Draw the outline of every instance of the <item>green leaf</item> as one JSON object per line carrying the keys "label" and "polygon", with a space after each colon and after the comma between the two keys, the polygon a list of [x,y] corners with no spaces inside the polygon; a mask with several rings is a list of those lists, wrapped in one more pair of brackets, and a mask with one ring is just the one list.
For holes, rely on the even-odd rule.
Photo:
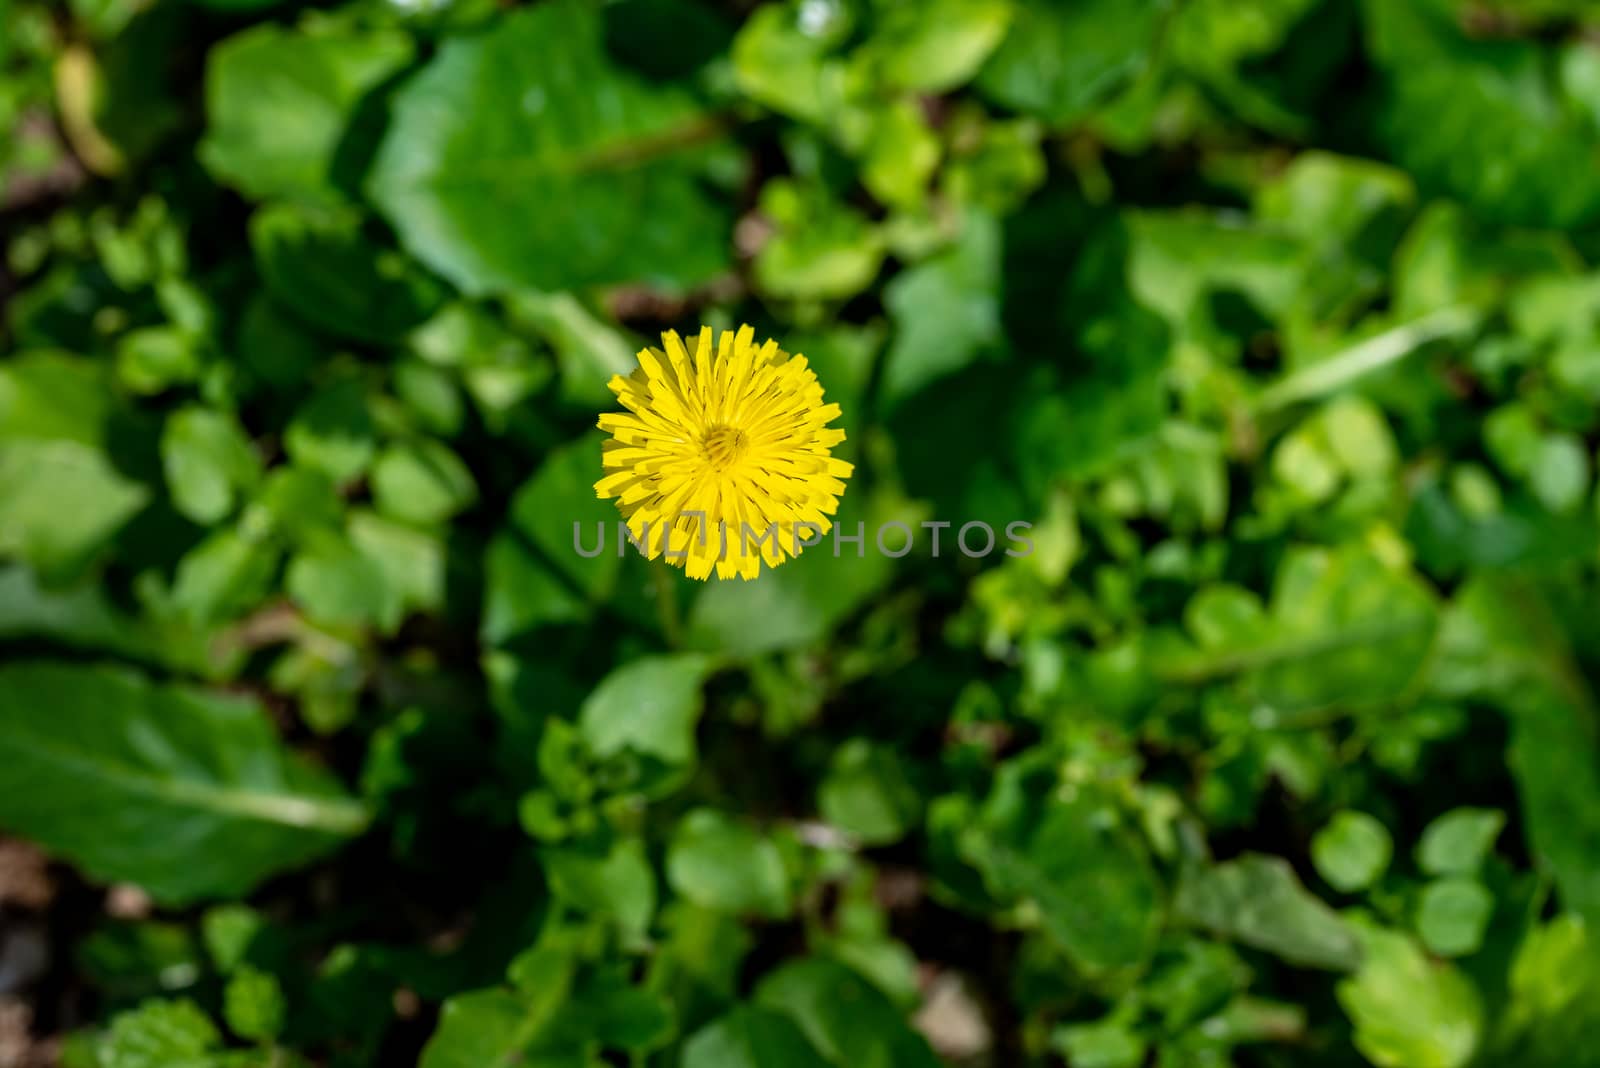
{"label": "green leaf", "polygon": [[1418,934],[1430,951],[1440,956],[1450,957],[1471,955],[1481,947],[1494,910],[1494,897],[1485,886],[1473,879],[1459,876],[1440,879],[1430,883],[1423,889],[1417,905],[1416,926]]}
{"label": "green leaf", "polygon": [[182,688],[155,686],[129,671],[35,662],[0,667],[0,824],[65,856],[96,880],[136,882],[163,904],[180,905],[203,898],[243,895],[268,876],[305,863],[365,829],[369,814],[326,775],[295,759],[281,746],[261,708],[247,699]]}
{"label": "green leaf", "polygon": [[1360,960],[1359,946],[1349,928],[1332,909],[1305,889],[1287,862],[1280,858],[1247,853],[1237,859],[1187,873],[1180,882],[1174,901],[1174,912],[1183,920],[1239,942],[1272,953],[1293,964],[1339,971],[1355,969]]}
{"label": "green leaf", "polygon": [[1600,959],[1594,951],[1594,930],[1576,915],[1566,914],[1529,930],[1512,963],[1510,977],[1510,1000],[1496,1043],[1497,1049],[1525,1068],[1593,1068],[1600,1063],[1600,1052],[1591,1039],[1600,1023]]}
{"label": "green leaf", "polygon": [[287,1009],[281,986],[275,977],[245,964],[235,972],[225,988],[223,1014],[230,1030],[239,1037],[253,1042],[267,1042],[276,1038],[283,1030]]}
{"label": "green leaf", "polygon": [[1019,843],[974,829],[962,837],[962,850],[979,866],[991,891],[1003,898],[1017,898],[1035,903],[1044,932],[1081,968],[1092,973],[1141,966],[1153,951],[1160,924],[1161,890],[1147,854],[1138,839],[1120,824],[1105,803],[1085,793],[1071,800],[1050,805],[1037,826],[1027,829]]}
{"label": "green leaf", "polygon": [[214,1023],[192,1000],[180,999],[173,1001],[149,1001],[132,1010],[117,1014],[112,1020],[109,1033],[98,1051],[100,1064],[107,1068],[217,1068],[223,1038]]}
{"label": "green leaf", "polygon": [[864,215],[817,186],[787,179],[775,179],[763,185],[760,208],[778,230],[761,248],[754,265],[755,279],[760,290],[777,298],[827,300],[848,298],[869,286],[877,275],[883,259],[884,241],[882,234]]}
{"label": "green leaf", "polygon": [[1431,822],[1423,832],[1416,851],[1417,862],[1425,873],[1437,876],[1470,874],[1478,870],[1489,855],[1506,822],[1505,813],[1499,810],[1462,807],[1450,811]]}
{"label": "green leaf", "polygon": [[268,292],[293,315],[335,337],[375,343],[395,342],[429,319],[445,298],[444,286],[401,252],[383,246],[366,236],[361,215],[353,210],[277,203],[258,210],[250,221],[251,244]]}
{"label": "green leaf", "polygon": [[746,1005],[738,1008],[707,1025],[689,1037],[684,1046],[681,1061],[682,1068],[828,1068],[829,1062],[820,1055],[802,1032],[788,1017],[767,1009]]}
{"label": "green leaf", "polygon": [[752,913],[780,919],[793,909],[785,864],[775,844],[755,830],[712,809],[698,809],[681,818],[670,841],[666,861],[667,879],[675,891],[697,904],[729,912]]}
{"label": "green leaf", "polygon": [[[516,491],[508,513],[511,528],[538,549],[548,567],[567,581],[572,589],[594,601],[605,600],[614,591],[624,558],[616,551],[620,515],[612,502],[597,499],[593,486],[600,473],[601,433],[594,431],[549,452],[535,474]],[[594,556],[580,554],[578,546],[591,553],[597,538],[604,538],[605,548]]]}
{"label": "green leaf", "polygon": [[797,1023],[813,1047],[836,1064],[892,1065],[896,1068],[937,1068],[941,1063],[922,1036],[908,1026],[898,1007],[884,994],[846,966],[819,956],[789,962],[762,978],[752,999],[757,1005],[788,1016]]}
{"label": "green leaf", "polygon": [[472,504],[477,499],[477,488],[471,471],[457,455],[442,443],[429,439],[420,439],[390,445],[378,456],[371,473],[371,488],[379,511],[395,518],[419,524],[430,524],[445,521]]}
{"label": "green leaf", "polygon": [[958,371],[1003,345],[999,302],[1001,234],[996,220],[976,213],[967,217],[960,240],[952,249],[899,273],[885,288],[884,302],[897,329],[886,357],[879,396],[886,410],[940,377]]}
{"label": "green leaf", "polygon": [[323,472],[336,483],[351,481],[365,471],[375,450],[374,429],[364,390],[359,380],[345,380],[320,390],[298,410],[285,431],[284,444],[287,452],[297,464]]}
{"label": "green leaf", "polygon": [[1117,90],[1131,81],[1146,66],[1155,44],[1160,17],[1166,5],[1164,0],[1044,0],[1020,5],[1005,38],[977,79],[980,91],[1004,105],[1061,125],[1078,121]]}
{"label": "green leaf", "polygon": [[1312,839],[1312,857],[1319,873],[1338,891],[1350,893],[1372,886],[1387,868],[1392,855],[1393,843],[1388,830],[1372,816],[1362,812],[1347,810],[1339,813]]}
{"label": "green leaf", "polygon": [[887,86],[929,93],[945,92],[968,81],[998,44],[1011,21],[1013,8],[1010,0],[929,0],[917,5],[885,5],[879,8],[879,19],[860,54]]}
{"label": "green leaf", "polygon": [[655,875],[639,839],[624,839],[614,843],[605,855],[599,856],[574,848],[550,848],[542,851],[541,858],[550,882],[552,893],[576,910],[612,917],[625,938],[637,943],[643,941],[655,912],[657,895]]}
{"label": "green leaf", "polygon": [[204,626],[233,618],[256,606],[266,595],[276,574],[281,553],[268,539],[246,536],[230,527],[217,530],[183,556],[179,562],[171,594],[171,603],[183,619],[196,626]]}
{"label": "green leaf", "polygon": [[1583,115],[1553,75],[1559,57],[1555,49],[1534,40],[1466,37],[1443,4],[1372,1],[1364,4],[1369,51],[1384,76],[1390,99],[1377,116],[1377,125],[1390,150],[1423,187],[1465,202],[1481,217],[1491,222],[1538,227],[1575,227],[1600,218],[1600,178],[1588,164],[1600,146],[1600,132],[1591,116]]}
{"label": "green leaf", "polygon": [[846,72],[843,60],[831,56],[849,33],[853,19],[844,4],[806,9],[801,1],[761,4],[741,27],[733,43],[731,56],[736,84],[749,98],[784,114],[818,124],[828,119],[844,100]]}
{"label": "green leaf", "polygon": [[1483,1032],[1483,1010],[1479,995],[1469,980],[1448,964],[1431,962],[1410,936],[1366,925],[1360,928],[1364,963],[1355,975],[1338,983],[1337,997],[1355,1026],[1355,1046],[1378,1068],[1459,1068],[1472,1058]]}
{"label": "green leaf", "polygon": [[818,806],[824,819],[867,845],[889,844],[901,838],[918,822],[921,812],[921,798],[909,781],[903,763],[892,748],[873,745],[865,739],[855,737],[835,751],[827,774],[818,787]]}
{"label": "green leaf", "polygon": [[1426,665],[1439,617],[1434,595],[1410,569],[1380,558],[1354,542],[1336,549],[1298,548],[1286,555],[1277,570],[1268,620],[1257,641],[1199,653],[1164,656],[1156,671],[1170,681],[1192,683],[1221,676],[1240,675],[1247,694],[1274,715],[1334,705],[1358,705],[1385,701],[1405,691]]}
{"label": "green leaf", "polygon": [[728,224],[724,209],[699,186],[689,148],[717,135],[718,124],[682,87],[652,83],[609,62],[603,46],[601,12],[582,0],[558,0],[504,16],[488,33],[447,40],[429,65],[396,94],[393,119],[378,152],[369,184],[370,194],[416,256],[470,294],[517,288],[563,289],[590,284],[638,280],[675,288],[700,282],[722,268],[727,258]]}
{"label": "green leaf", "polygon": [[402,609],[399,588],[391,584],[381,564],[343,540],[328,540],[299,552],[289,562],[284,581],[284,589],[305,611],[310,619],[326,625],[372,625],[390,632],[398,624]]}
{"label": "green leaf", "polygon": [[695,729],[703,707],[702,685],[715,667],[715,659],[698,653],[636,658],[611,672],[586,698],[579,714],[579,727],[591,753],[604,759],[628,750],[655,757],[670,765],[687,765],[695,762]]}
{"label": "green leaf", "polygon": [[1458,695],[1494,698],[1506,709],[1512,737],[1506,759],[1518,790],[1526,839],[1538,865],[1553,876],[1565,908],[1600,923],[1600,760],[1600,708],[1573,659],[1572,641],[1552,610],[1549,597],[1536,586],[1513,580],[1479,578],[1458,592],[1441,638],[1442,651],[1436,685]]}
{"label": "green leaf", "polygon": [[121,472],[108,453],[107,437],[116,405],[100,365],[51,352],[22,355],[0,367],[0,554],[21,556],[48,582],[70,579],[95,560],[121,527],[149,501],[150,489]]}
{"label": "green leaf", "polygon": [[358,30],[326,26],[311,32],[266,22],[229,38],[210,52],[206,78],[207,132],[199,147],[199,159],[218,180],[255,199],[295,195],[325,197],[331,193],[336,153],[351,124],[359,102],[370,91],[411,61],[414,48],[408,36],[392,30]]}
{"label": "green leaf", "polygon": [[238,495],[249,491],[261,474],[261,463],[242,427],[227,414],[193,406],[174,413],[167,420],[160,444],[165,475],[176,509],[199,524],[212,524],[232,513]]}

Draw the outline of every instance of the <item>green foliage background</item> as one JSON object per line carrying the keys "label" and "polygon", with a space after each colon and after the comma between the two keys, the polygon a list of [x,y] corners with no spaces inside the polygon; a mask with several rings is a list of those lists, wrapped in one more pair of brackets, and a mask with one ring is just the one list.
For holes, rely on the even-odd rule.
{"label": "green foliage background", "polygon": [[[5,239],[0,439],[0,828],[58,859],[47,960],[9,988],[70,1066],[358,1065],[741,1068],[1318,1066],[1600,1066],[1600,495],[1600,13],[1580,0],[614,0],[347,0],[0,0],[0,217]],[[755,582],[694,584],[630,555],[577,556],[570,530],[616,514],[593,496],[606,379],[660,330],[748,322],[811,358],[850,432],[844,526],[904,521],[919,532],[909,556],[816,550]],[[1032,521],[1033,554],[972,559],[955,549],[955,527]]]}

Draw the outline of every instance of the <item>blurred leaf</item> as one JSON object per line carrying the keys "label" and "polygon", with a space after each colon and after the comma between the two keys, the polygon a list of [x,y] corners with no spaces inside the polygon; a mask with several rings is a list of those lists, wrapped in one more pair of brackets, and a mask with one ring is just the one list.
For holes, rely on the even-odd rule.
{"label": "blurred leaf", "polygon": [[1482,1002],[1470,981],[1448,964],[1432,962],[1409,936],[1366,925],[1360,929],[1364,960],[1357,974],[1338,983],[1337,996],[1354,1023],[1356,1047],[1379,1068],[1458,1068],[1470,1060],[1483,1036]]}
{"label": "blurred leaf", "polygon": [[261,463],[242,427],[222,413],[200,408],[188,408],[169,415],[160,443],[166,479],[177,509],[195,522],[205,524],[217,522],[232,512],[239,493],[249,491],[261,474]]}
{"label": "blurred leaf", "polygon": [[1436,876],[1469,874],[1479,869],[1489,855],[1506,822],[1506,815],[1500,809],[1455,808],[1431,822],[1424,831],[1417,848],[1417,862],[1424,872]]}
{"label": "blurred leaf", "polygon": [[716,664],[712,658],[697,654],[637,658],[613,671],[590,693],[579,712],[579,725],[587,745],[597,757],[610,757],[627,750],[656,757],[671,765],[692,764],[695,758],[695,728],[703,707],[702,685]]}
{"label": "blurred leaf", "polygon": [[150,500],[150,489],[121,472],[107,451],[115,402],[100,370],[94,364],[51,353],[35,353],[16,358],[0,368],[0,554],[20,556],[48,582],[70,579],[93,561],[122,526]]}
{"label": "blurred leaf", "polygon": [[0,773],[0,824],[62,853],[96,879],[135,881],[161,902],[178,905],[209,897],[244,894],[270,874],[305,863],[365,829],[369,815],[323,774],[294,759],[281,746],[255,702],[200,691],[154,686],[127,670],[18,662],[1,670]]}
{"label": "blurred leaf", "polygon": [[777,231],[760,249],[754,267],[756,284],[762,291],[776,297],[798,299],[839,299],[852,296],[870,285],[880,269],[884,248],[883,236],[859,211],[834,199],[821,188],[785,179],[775,179],[763,187],[760,209],[775,224]]}
{"label": "blurred leaf", "polygon": [[1303,887],[1286,861],[1276,857],[1248,854],[1185,876],[1177,889],[1173,909],[1181,919],[1242,943],[1270,952],[1295,965],[1339,971],[1354,970],[1360,961],[1359,944],[1337,914]]}
{"label": "blurred leaf", "polygon": [[910,1028],[890,999],[845,966],[818,956],[792,961],[765,976],[756,989],[754,1003],[793,1018],[813,1046],[832,1062],[884,1065],[899,1068],[936,1068],[940,1063],[922,1036]]}
{"label": "blurred leaf", "polygon": [[337,483],[352,480],[364,472],[371,460],[375,447],[372,420],[363,388],[357,380],[344,380],[323,389],[314,395],[298,410],[285,431],[284,448],[297,464],[320,471]]}
{"label": "blurred leaf", "polygon": [[656,908],[656,879],[642,845],[636,838],[616,842],[604,856],[596,856],[577,849],[553,848],[543,851],[541,858],[550,881],[552,892],[574,909],[611,916],[626,938],[638,942],[645,938]]}
{"label": "blurred leaf", "polygon": [[892,748],[871,745],[866,739],[856,738],[847,742],[835,752],[826,775],[818,786],[818,806],[824,820],[867,845],[887,844],[899,840],[915,825],[921,815],[921,798],[907,776],[905,767]]}
{"label": "blurred leaf", "polygon": [[428,319],[444,297],[442,286],[401,253],[380,247],[363,235],[361,217],[352,211],[304,208],[282,203],[261,208],[251,219],[251,243],[269,292],[292,314],[333,336],[369,342],[393,342]]}
{"label": "blurred leaf", "polygon": [[679,820],[668,849],[666,864],[668,882],[676,891],[697,904],[729,912],[754,913],[778,919],[791,912],[792,902],[783,860],[773,842],[747,826],[711,809],[696,809]]}
{"label": "blurred leaf", "polygon": [[986,216],[972,215],[966,219],[960,239],[954,248],[901,272],[886,286],[884,300],[896,328],[880,387],[881,402],[886,410],[940,376],[956,371],[1002,346],[1002,335],[999,317],[1000,232],[996,221]]}
{"label": "blurred leaf", "polygon": [[560,0],[506,16],[487,34],[447,41],[429,65],[396,93],[393,121],[378,153],[368,189],[415,255],[468,293],[479,294],[526,286],[547,289],[636,280],[677,288],[706,280],[726,263],[727,222],[721,208],[700,189],[685,150],[717,134],[717,123],[681,88],[650,84],[611,63],[604,54],[600,11],[578,0]]}
{"label": "blurred leaf", "polygon": [[1432,953],[1446,957],[1465,956],[1477,952],[1481,947],[1495,906],[1494,897],[1486,887],[1473,879],[1457,876],[1435,880],[1424,887],[1417,906],[1416,928],[1423,942]]}
{"label": "blurred leaf", "polygon": [[1094,797],[1082,795],[1047,807],[1039,824],[1017,842],[972,828],[964,838],[962,848],[984,872],[986,884],[997,894],[1035,902],[1043,929],[1077,966],[1092,973],[1141,966],[1153,952],[1162,903],[1160,886],[1140,841],[1118,824],[1114,813]]}
{"label": "blurred leaf", "polygon": [[1165,0],[1090,0],[1086,2],[1046,0],[1020,5],[1005,38],[980,75],[978,85],[983,92],[1003,104],[1062,126],[1081,120],[1096,105],[1133,79],[1145,66],[1154,47]]}
{"label": "blurred leaf", "polygon": [[691,1035],[685,1044],[681,1061],[683,1068],[826,1068],[829,1062],[819,1055],[802,1032],[788,1017],[764,1008],[741,1006]]}
{"label": "blurred leaf", "polygon": [[922,5],[883,5],[862,54],[886,83],[893,87],[932,93],[948,91],[968,81],[1000,41],[1012,17],[1012,0],[927,0]]}
{"label": "blurred leaf", "polygon": [[379,511],[395,518],[421,524],[442,522],[471,505],[477,497],[477,489],[471,472],[463,461],[444,444],[428,439],[392,444],[377,456],[371,475],[372,492]]}
{"label": "blurred leaf", "polygon": [[1392,839],[1387,829],[1373,817],[1363,812],[1347,810],[1339,812],[1312,840],[1312,856],[1318,871],[1328,883],[1341,892],[1350,893],[1370,887],[1386,870],[1392,855]]}
{"label": "blurred leaf", "polygon": [[291,29],[267,22],[228,38],[210,53],[206,79],[207,132],[199,147],[199,158],[217,178],[255,199],[288,196],[327,198],[331,195],[335,155],[362,97],[411,61],[414,46],[406,35],[391,30]]}
{"label": "blurred leaf", "polygon": [[112,1019],[109,1033],[98,1050],[100,1063],[107,1068],[215,1068],[220,1062],[222,1037],[215,1025],[195,1003],[187,999],[171,1001],[149,1001]]}
{"label": "blurred leaf", "polygon": [[1556,56],[1549,47],[1529,40],[1467,38],[1437,3],[1380,3],[1364,4],[1369,48],[1384,76],[1391,101],[1379,114],[1379,126],[1389,148],[1426,188],[1463,200],[1485,219],[1524,226],[1577,226],[1600,216],[1600,180],[1589,163],[1600,144],[1600,133],[1591,117],[1581,115],[1551,76]]}

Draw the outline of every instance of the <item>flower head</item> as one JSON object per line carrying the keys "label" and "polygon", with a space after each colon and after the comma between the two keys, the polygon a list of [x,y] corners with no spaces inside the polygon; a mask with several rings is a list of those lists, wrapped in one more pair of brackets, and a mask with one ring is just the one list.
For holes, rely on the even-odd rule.
{"label": "flower head", "polygon": [[762,561],[774,568],[828,531],[853,465],[829,455],[846,433],[825,426],[841,413],[838,404],[823,404],[823,389],[804,356],[787,354],[772,339],[758,347],[748,324],[714,339],[711,327],[703,327],[690,352],[676,331],[662,334],[662,346],[638,352],[639,368],[627,376],[615,375],[608,385],[628,411],[602,414],[597,425],[612,436],[603,445],[604,476],[594,486],[600,499],[615,499],[633,541],[652,559],[660,554],[695,578],[756,578]]}

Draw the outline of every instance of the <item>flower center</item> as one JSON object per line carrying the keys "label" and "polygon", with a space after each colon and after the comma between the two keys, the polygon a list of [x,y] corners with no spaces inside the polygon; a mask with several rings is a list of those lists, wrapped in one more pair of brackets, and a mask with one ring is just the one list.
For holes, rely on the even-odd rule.
{"label": "flower center", "polygon": [[714,426],[706,432],[702,439],[701,444],[706,462],[717,471],[725,470],[743,456],[747,449],[748,439],[743,430],[725,426]]}

